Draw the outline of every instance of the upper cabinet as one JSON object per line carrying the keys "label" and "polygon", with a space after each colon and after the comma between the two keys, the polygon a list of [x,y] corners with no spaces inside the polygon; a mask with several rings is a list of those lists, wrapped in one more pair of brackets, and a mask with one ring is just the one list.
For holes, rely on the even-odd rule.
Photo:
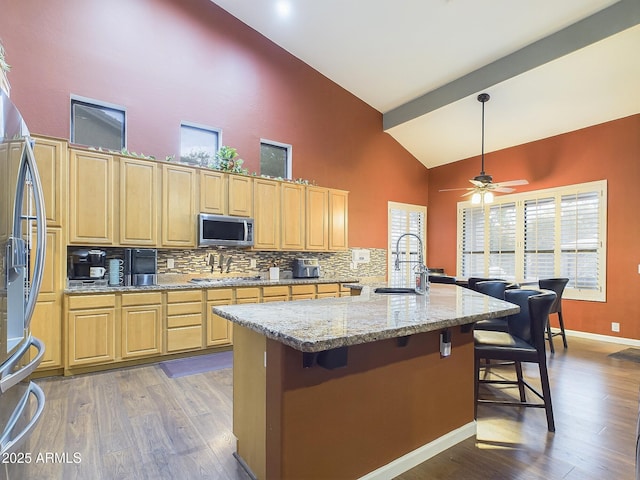
{"label": "upper cabinet", "polygon": [[254,230],[254,249],[261,250],[276,250],[280,248],[280,182],[261,178],[256,178],[253,183],[254,191],[254,213],[255,217]]}
{"label": "upper cabinet", "polygon": [[329,250],[333,251],[348,250],[348,192],[340,190],[330,189],[328,193],[329,197]]}
{"label": "upper cabinet", "polygon": [[328,251],[329,226],[328,209],[329,211],[328,197],[328,190],[324,188],[312,186],[307,186],[306,191],[306,250],[317,251]]}
{"label": "upper cabinet", "polygon": [[64,220],[66,200],[66,183],[68,150],[66,141],[52,138],[34,136],[35,144],[33,149],[40,178],[42,185],[46,214],[47,226],[54,226],[61,227]]}
{"label": "upper cabinet", "polygon": [[114,244],[114,156],[91,151],[71,149],[69,167],[69,232],[68,239],[70,244],[100,244],[107,245]]}
{"label": "upper cabinet", "polygon": [[219,171],[202,169],[199,173],[200,189],[200,212],[203,213],[223,215],[227,213],[227,188],[228,182],[227,175]]}
{"label": "upper cabinet", "polygon": [[305,189],[303,185],[286,182],[282,182],[281,187],[281,249],[288,250],[301,251],[305,249],[305,226],[306,222],[305,199]]}
{"label": "upper cabinet", "polygon": [[119,162],[120,228],[119,237],[121,245],[148,246],[153,246],[157,245],[158,217],[157,206],[159,202],[158,193],[158,162],[122,157]]}
{"label": "upper cabinet", "polygon": [[162,164],[162,235],[161,246],[172,247],[196,247],[196,195],[197,191],[196,178],[197,171],[193,168],[171,164]]}
{"label": "upper cabinet", "polygon": [[253,187],[252,189],[253,178],[248,176],[230,174],[228,177],[228,214],[234,216],[253,217]]}

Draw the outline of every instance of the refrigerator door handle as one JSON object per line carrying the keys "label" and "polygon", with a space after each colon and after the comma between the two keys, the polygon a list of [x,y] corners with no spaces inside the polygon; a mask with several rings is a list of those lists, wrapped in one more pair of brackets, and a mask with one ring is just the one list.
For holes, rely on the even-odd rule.
{"label": "refrigerator door handle", "polygon": [[[16,408],[0,438],[0,455],[11,453],[18,449],[26,438],[30,435],[40,418],[43,412],[45,403],[45,397],[44,393],[40,387],[31,381],[25,394]],[[11,439],[11,433],[29,403],[28,401],[31,394],[34,395],[37,401],[37,408],[29,422],[21,432],[16,436]]]}
{"label": "refrigerator door handle", "polygon": [[25,144],[27,164],[28,164],[33,184],[36,214],[36,228],[37,234],[36,255],[30,290],[25,308],[25,328],[28,329],[35,306],[43,275],[46,250],[46,225],[45,221],[46,217],[42,184],[39,176],[31,141],[27,141]]}
{"label": "refrigerator door handle", "polygon": [[[42,360],[45,350],[43,342],[36,337],[30,337],[28,341],[0,367],[0,393],[3,393],[30,375],[35,370]],[[38,351],[37,355],[24,367],[12,373],[10,373],[18,362],[27,352],[31,346],[35,346]]]}

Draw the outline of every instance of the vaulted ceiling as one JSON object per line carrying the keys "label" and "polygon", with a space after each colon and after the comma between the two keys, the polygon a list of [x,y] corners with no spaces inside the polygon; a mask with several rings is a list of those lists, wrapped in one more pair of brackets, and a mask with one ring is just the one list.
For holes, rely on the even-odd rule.
{"label": "vaulted ceiling", "polygon": [[479,155],[481,146],[481,105],[476,98],[480,92],[488,92],[492,98],[486,105],[485,153],[601,123],[640,112],[640,0],[491,0],[487,1],[467,0],[211,0],[233,15],[379,111],[383,113],[383,128],[428,168]]}

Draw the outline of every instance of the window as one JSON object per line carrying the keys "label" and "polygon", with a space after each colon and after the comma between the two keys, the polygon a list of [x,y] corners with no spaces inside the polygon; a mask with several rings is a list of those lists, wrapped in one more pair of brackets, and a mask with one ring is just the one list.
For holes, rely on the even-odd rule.
{"label": "window", "polygon": [[220,130],[200,125],[182,122],[180,128],[181,135],[180,156],[180,162],[198,166],[208,166],[214,163],[216,153],[220,147],[220,142],[221,134]]}
{"label": "window", "polygon": [[541,278],[566,277],[570,279],[565,291],[565,298],[601,301],[606,300],[606,181],[583,184],[498,197],[495,203],[483,206],[476,206],[464,201],[458,204],[458,240],[459,248],[458,275],[496,277],[516,281],[535,281]]}
{"label": "window", "polygon": [[260,148],[260,174],[277,178],[292,179],[292,145],[275,142],[268,140],[261,139]]}
{"label": "window", "polygon": [[71,96],[71,129],[70,142],[78,144],[119,151],[126,148],[126,110],[122,107],[81,97]]}
{"label": "window", "polygon": [[[419,265],[420,257],[426,263],[426,207],[422,206],[389,202],[388,207],[388,280],[390,285],[401,287],[415,287],[415,275],[414,268]],[[406,233],[413,234],[402,237]]]}

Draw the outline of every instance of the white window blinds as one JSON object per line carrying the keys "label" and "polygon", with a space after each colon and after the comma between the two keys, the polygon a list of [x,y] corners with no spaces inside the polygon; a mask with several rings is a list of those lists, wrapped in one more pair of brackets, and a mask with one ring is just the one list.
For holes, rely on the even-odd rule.
{"label": "white window blinds", "polygon": [[[389,218],[389,224],[388,235],[389,239],[388,256],[389,261],[388,274],[388,280],[392,286],[414,287],[414,269],[419,263],[420,257],[426,263],[426,207],[399,203],[389,202],[388,214]],[[407,233],[412,234],[401,237]],[[419,248],[422,242],[422,249]]]}
{"label": "white window blinds", "polygon": [[490,207],[488,216],[489,224],[488,230],[489,246],[489,269],[488,273],[489,277],[496,277],[511,280],[515,280],[516,224],[516,207],[514,202],[510,203],[495,204]]}
{"label": "white window blinds", "polygon": [[482,207],[469,207],[462,210],[462,255],[461,259],[462,267],[462,275],[466,277],[477,276],[484,276],[485,228],[485,222],[484,211]]}
{"label": "white window blinds", "polygon": [[555,219],[556,213],[555,197],[524,200],[524,278],[553,278],[555,274]]}

